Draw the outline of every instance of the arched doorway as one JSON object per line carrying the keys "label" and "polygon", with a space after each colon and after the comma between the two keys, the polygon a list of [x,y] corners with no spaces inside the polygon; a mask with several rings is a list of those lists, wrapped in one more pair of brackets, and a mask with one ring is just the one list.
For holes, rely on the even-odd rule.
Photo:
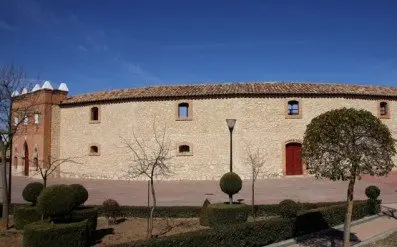
{"label": "arched doorway", "polygon": [[29,152],[27,143],[25,141],[24,146],[24,174],[25,176],[29,176]]}
{"label": "arched doorway", "polygon": [[303,170],[301,156],[301,146],[303,146],[299,143],[290,143],[286,144],[286,175],[299,175],[303,174]]}

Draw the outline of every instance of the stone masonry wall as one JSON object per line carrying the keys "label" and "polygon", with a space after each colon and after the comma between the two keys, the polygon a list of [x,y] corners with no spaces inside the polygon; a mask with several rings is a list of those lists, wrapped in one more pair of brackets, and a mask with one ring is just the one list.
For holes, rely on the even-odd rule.
{"label": "stone masonry wall", "polygon": [[[127,179],[125,175],[131,160],[131,154],[122,142],[122,138],[132,141],[133,131],[139,138],[148,139],[153,137],[153,121],[159,129],[165,126],[172,145],[174,155],[179,143],[190,143],[194,155],[188,156],[176,156],[171,160],[173,173],[168,179],[173,180],[218,180],[229,168],[229,132],[225,119],[230,118],[237,119],[233,134],[234,170],[244,179],[250,179],[250,167],[245,163],[246,155],[246,149],[249,144],[252,148],[260,147],[267,157],[266,169],[279,175],[284,175],[285,163],[285,144],[292,141],[302,142],[306,126],[312,118],[326,111],[343,107],[363,108],[377,115],[379,100],[337,98],[227,98],[186,100],[192,103],[192,121],[177,121],[176,110],[177,104],[184,101],[178,100],[114,103],[100,104],[100,123],[93,124],[89,122],[90,108],[95,105],[66,107],[60,109],[59,150],[61,158],[74,157],[79,157],[77,161],[82,164],[63,164],[61,168],[61,176],[70,177],[100,178],[111,179]],[[292,99],[301,100],[302,119],[286,119],[286,107],[287,101]],[[391,118],[381,120],[388,125],[395,137],[397,137],[396,121],[397,117],[397,102],[389,101]],[[100,146],[100,156],[88,156],[91,143]],[[54,132],[53,137],[53,148],[57,149],[55,142],[57,137]]]}

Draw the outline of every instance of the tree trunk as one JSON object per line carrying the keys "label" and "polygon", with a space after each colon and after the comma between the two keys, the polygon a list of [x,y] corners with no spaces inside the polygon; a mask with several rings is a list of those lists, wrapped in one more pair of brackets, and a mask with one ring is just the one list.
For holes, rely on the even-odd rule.
{"label": "tree trunk", "polygon": [[253,219],[255,222],[255,181],[253,178],[252,183],[252,211]]}
{"label": "tree trunk", "polygon": [[6,150],[4,147],[2,151],[1,149],[2,167],[1,171],[2,185],[2,201],[3,205],[2,210],[2,227],[6,230],[8,229],[9,211],[8,195],[7,182],[7,175],[6,156]]}
{"label": "tree trunk", "polygon": [[233,196],[231,195],[229,195],[229,204],[233,204]]}
{"label": "tree trunk", "polygon": [[46,188],[47,184],[47,176],[44,176],[43,179],[43,188]]}
{"label": "tree trunk", "polygon": [[352,178],[350,178],[348,187],[347,196],[347,210],[345,218],[344,233],[344,247],[350,247],[350,230],[351,220],[353,208],[353,199],[354,191],[355,179],[356,179],[355,175],[352,175]]}
{"label": "tree trunk", "polygon": [[153,180],[153,178],[151,178],[150,181],[151,187],[151,191],[152,195],[153,203],[150,214],[150,220],[149,229],[150,237],[154,236],[153,235],[153,215],[156,205],[156,198],[154,185]]}

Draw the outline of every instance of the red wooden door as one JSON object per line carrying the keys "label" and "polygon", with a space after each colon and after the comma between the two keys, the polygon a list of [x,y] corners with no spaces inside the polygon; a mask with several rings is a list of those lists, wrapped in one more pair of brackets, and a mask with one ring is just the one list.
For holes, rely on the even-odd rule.
{"label": "red wooden door", "polygon": [[301,144],[297,143],[290,143],[286,145],[286,175],[299,175],[303,174],[302,164],[301,157]]}

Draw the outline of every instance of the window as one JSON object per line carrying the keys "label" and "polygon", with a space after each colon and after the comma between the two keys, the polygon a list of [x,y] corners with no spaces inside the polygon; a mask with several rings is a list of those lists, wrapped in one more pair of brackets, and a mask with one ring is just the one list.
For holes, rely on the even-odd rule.
{"label": "window", "polygon": [[187,145],[183,145],[179,146],[179,153],[190,153],[190,147]]}
{"label": "window", "polygon": [[379,111],[380,117],[388,117],[389,115],[389,110],[388,103],[386,102],[380,102],[379,107]]}
{"label": "window", "polygon": [[27,116],[25,114],[24,118],[23,122],[24,120],[24,125],[27,125],[28,124],[28,120],[29,120]]}
{"label": "window", "polygon": [[99,108],[97,107],[92,107],[91,110],[91,121],[99,121]]}
{"label": "window", "polygon": [[99,149],[98,145],[91,145],[90,147],[89,154],[95,156],[95,155],[99,155]]}
{"label": "window", "polygon": [[19,118],[18,117],[14,117],[14,124],[16,127],[19,123]]}
{"label": "window", "polygon": [[178,155],[181,156],[192,155],[192,145],[188,143],[181,143],[179,144],[178,145]]}
{"label": "window", "polygon": [[178,117],[182,119],[184,118],[188,118],[189,116],[189,104],[187,103],[180,103],[178,106]]}
{"label": "window", "polygon": [[40,115],[37,113],[35,113],[34,116],[34,122],[35,124],[39,124],[40,122]]}
{"label": "window", "polygon": [[298,115],[300,114],[299,109],[299,102],[295,100],[290,100],[292,101],[288,101],[288,115],[293,116]]}

